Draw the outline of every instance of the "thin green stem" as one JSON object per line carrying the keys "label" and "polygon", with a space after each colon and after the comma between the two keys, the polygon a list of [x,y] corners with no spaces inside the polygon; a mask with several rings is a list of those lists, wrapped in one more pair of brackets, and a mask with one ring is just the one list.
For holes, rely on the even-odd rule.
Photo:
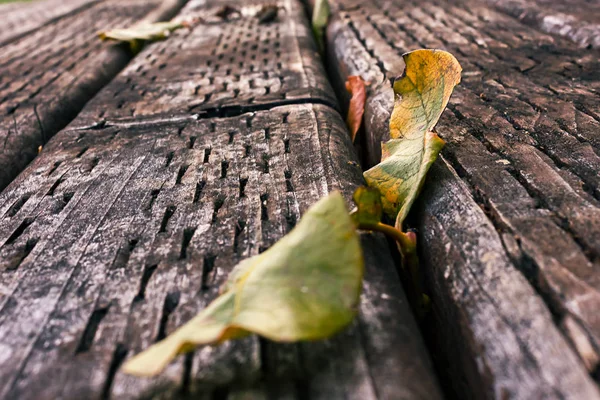
{"label": "thin green stem", "polygon": [[390,225],[384,224],[380,222],[376,223],[369,223],[361,222],[358,227],[358,229],[363,230],[368,230],[381,232],[391,237],[397,241],[400,247],[403,254],[408,253],[414,252],[415,248],[415,241],[411,237],[411,236],[401,231]]}
{"label": "thin green stem", "polygon": [[395,239],[399,243],[404,244],[409,240],[404,232],[400,231],[392,226],[390,225],[380,223],[382,222],[372,223],[366,222],[362,222],[358,225],[358,229],[369,231],[375,231],[383,233]]}

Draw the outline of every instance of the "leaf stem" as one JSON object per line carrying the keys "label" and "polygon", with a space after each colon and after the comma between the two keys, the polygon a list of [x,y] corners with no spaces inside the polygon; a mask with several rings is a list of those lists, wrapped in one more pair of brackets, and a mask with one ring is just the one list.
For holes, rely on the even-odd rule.
{"label": "leaf stem", "polygon": [[401,231],[390,225],[384,224],[380,222],[374,223],[364,222],[360,222],[357,229],[364,230],[368,230],[381,232],[391,237],[397,241],[399,245],[400,249],[403,254],[411,252],[415,252],[416,248],[416,240],[413,234],[408,234]]}
{"label": "leaf stem", "polygon": [[358,229],[363,230],[378,231],[392,238],[397,242],[398,248],[402,256],[402,267],[407,272],[412,284],[409,289],[413,293],[408,293],[416,307],[416,312],[419,319],[423,318],[428,307],[428,297],[424,294],[420,276],[420,272],[419,261],[416,249],[416,235],[412,232],[405,233],[394,227],[380,222],[375,223],[365,222],[359,222]]}

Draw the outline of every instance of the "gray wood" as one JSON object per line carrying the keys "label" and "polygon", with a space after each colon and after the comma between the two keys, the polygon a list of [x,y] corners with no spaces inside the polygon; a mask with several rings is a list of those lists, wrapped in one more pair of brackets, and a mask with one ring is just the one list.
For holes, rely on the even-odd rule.
{"label": "gray wood", "polygon": [[[351,146],[339,114],[324,106],[307,104],[283,107],[224,119],[179,120],[85,131],[63,131],[50,141],[46,149],[2,196],[2,231],[3,252],[20,261],[2,269],[3,291],[0,332],[6,356],[1,369],[5,398],[88,398],[103,391],[113,378],[111,366],[148,346],[154,340],[190,318],[213,297],[234,263],[269,246],[294,225],[308,206],[334,188],[342,190],[347,198],[362,179],[353,159]],[[181,358],[156,380],[137,380],[117,373],[111,389],[115,398],[133,398],[156,395],[162,391],[178,393],[182,384],[193,392],[229,391],[238,386],[256,385],[275,374],[280,382],[289,382],[296,397],[298,390],[310,393],[311,398],[339,398],[335,393],[362,398],[436,398],[437,391],[423,347],[383,238],[366,236],[364,240],[368,267],[360,318],[355,326],[329,341],[298,346],[265,344],[255,338],[217,348],[202,349],[191,360],[191,367]],[[10,218],[10,208],[27,197],[27,202]],[[272,382],[268,390],[280,390],[279,383]],[[272,363],[272,358],[288,361]]]}
{"label": "gray wood", "polygon": [[201,20],[193,30],[181,30],[174,33],[169,41],[155,43],[144,51],[114,80],[109,89],[103,91],[91,101],[91,106],[83,111],[76,122],[78,126],[88,126],[102,122],[147,115],[167,115],[191,112],[205,117],[221,116],[247,109],[269,108],[276,104],[285,105],[310,101],[337,107],[337,103],[318,55],[301,5],[295,1],[281,1],[277,19],[271,23],[261,24],[255,16],[264,3],[232,3],[236,13],[226,20],[215,17],[224,5],[191,1],[181,14],[181,18]]}
{"label": "gray wood", "polygon": [[583,47],[591,47],[600,50],[600,3],[595,1],[579,0],[565,2],[554,0],[537,0],[533,1],[515,0],[489,0],[489,3],[494,5],[500,10],[522,21],[527,24],[532,25],[545,32],[566,37]]}
{"label": "gray wood", "polygon": [[420,232],[425,270],[434,299],[433,338],[439,363],[451,388],[465,398],[598,398],[598,388],[586,372],[597,372],[600,328],[596,311],[600,303],[599,285],[600,223],[597,132],[600,127],[594,105],[598,104],[598,58],[594,51],[574,50],[570,42],[540,33],[474,0],[455,5],[440,1],[410,2],[377,1],[373,5],[354,1],[334,1],[334,16],[328,32],[330,64],[337,65],[336,87],[340,90],[347,75],[359,74],[372,82],[365,115],[365,165],[376,163],[380,156],[380,142],[390,136],[386,125],[393,103],[389,80],[403,72],[402,52],[425,47],[447,49],[457,56],[463,67],[463,78],[436,130],[447,142],[443,160],[436,165],[412,223]]}
{"label": "gray wood", "polygon": [[0,188],[4,188],[38,153],[38,148],[73,119],[86,103],[124,67],[132,56],[125,47],[100,42],[96,34],[101,30],[130,24],[147,17],[151,20],[168,19],[182,6],[178,0],[164,2],[156,1],[104,1],[53,22],[7,45],[0,47],[0,138]]}
{"label": "gray wood", "polygon": [[97,2],[99,0],[41,0],[43,1],[19,2],[0,4],[0,13],[3,18],[3,23],[0,27],[0,46],[4,45],[21,37],[45,25],[53,22],[70,14],[76,13],[87,7]]}
{"label": "gray wood", "polygon": [[[285,0],[275,26],[255,26],[251,21],[260,2],[235,4],[247,17],[236,23],[211,20],[148,47],[135,62],[104,89],[67,128],[55,135],[22,174],[0,196],[0,355],[0,397],[8,399],[101,398],[273,398],[438,399],[442,397],[429,358],[407,302],[387,241],[379,235],[362,234],[366,263],[365,282],[359,316],[352,326],[330,340],[312,343],[278,344],[254,337],[216,347],[205,347],[172,363],[162,375],[152,379],[139,379],[119,373],[120,364],[190,319],[210,301],[237,262],[268,248],[291,229],[308,207],[332,190],[341,190],[347,200],[363,180],[350,139],[321,66],[298,1]],[[260,36],[252,42],[260,45],[261,35],[280,30],[280,54],[268,50],[254,80],[265,74],[274,80],[272,93],[247,87],[234,99],[230,90],[221,89],[223,100],[214,99],[191,111],[184,106],[195,98],[179,90],[208,76],[230,82],[229,78],[207,60],[232,51],[212,42],[215,36],[250,27]],[[130,85],[143,85],[154,91],[152,101],[133,100],[137,114],[120,114],[119,102],[105,100],[123,88],[126,79]],[[182,18],[197,13],[211,16],[219,7],[192,1],[181,13]],[[244,86],[252,78],[250,54],[239,71]],[[175,59],[172,66],[160,67],[162,61]],[[172,47],[182,47],[176,55],[166,51]],[[178,70],[182,76],[170,86]]]}

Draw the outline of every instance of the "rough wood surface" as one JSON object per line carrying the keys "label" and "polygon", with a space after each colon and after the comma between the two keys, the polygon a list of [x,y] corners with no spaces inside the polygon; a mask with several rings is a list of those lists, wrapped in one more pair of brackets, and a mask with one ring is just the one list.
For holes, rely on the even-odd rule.
{"label": "rough wood surface", "polygon": [[[217,289],[236,262],[266,249],[292,228],[308,207],[331,190],[341,190],[347,199],[363,179],[343,119],[329,103],[335,101],[308,35],[307,22],[297,2],[286,0],[276,28],[254,27],[255,32],[274,35],[281,28],[280,55],[269,51],[257,74],[273,80],[251,95],[251,88],[240,89],[238,101],[206,103],[204,109],[188,111],[184,103],[195,98],[188,93],[182,100],[169,103],[175,93],[169,89],[173,70],[158,65],[153,85],[128,69],[85,108],[81,118],[53,137],[34,161],[0,196],[0,355],[0,397],[8,399],[152,398],[263,399],[437,399],[442,398],[430,362],[409,308],[386,240],[378,235],[364,234],[363,239],[367,269],[359,316],[351,327],[328,341],[283,345],[252,337],[218,347],[206,347],[171,364],[166,371],[155,379],[137,379],[118,372],[121,363],[188,320],[217,295]],[[141,52],[134,67],[154,72],[151,57],[172,46],[191,46],[177,55],[177,62],[194,87],[204,74],[217,80],[228,62],[208,68],[200,33],[218,29],[217,25],[200,24],[182,41],[178,34]],[[140,102],[135,115],[121,115],[116,103],[103,103],[107,93],[116,93],[127,78],[153,88],[157,93],[151,102]],[[96,119],[101,110],[111,117],[86,129],[82,127]],[[271,84],[278,97],[270,98],[263,88]],[[237,29],[249,29],[251,21],[237,21]],[[180,15],[186,17],[197,4],[191,3]],[[284,33],[283,26],[292,26],[291,17],[298,28]],[[248,75],[252,55],[241,71]],[[221,46],[213,56],[232,51]],[[187,87],[184,78],[175,83]],[[256,104],[247,100],[255,94]]]}
{"label": "rough wood surface", "polygon": [[23,37],[0,48],[0,144],[2,151],[0,155],[0,188],[4,188],[37,154],[39,146],[43,146],[49,138],[69,123],[90,99],[120,71],[132,57],[124,47],[100,42],[96,34],[103,29],[130,24],[147,16],[153,20],[168,18],[182,6],[176,1],[165,2],[166,7],[159,7],[160,1],[128,1],[103,1],[48,24]]}
{"label": "rough wood surface", "polygon": [[0,4],[0,14],[3,22],[0,26],[0,46],[4,45],[21,37],[45,25],[90,6],[99,0],[45,0],[47,1],[21,2]]}
{"label": "rough wood surface", "polygon": [[373,82],[365,113],[367,164],[376,163],[380,156],[380,142],[388,136],[387,122],[393,99],[389,80],[403,71],[402,53],[418,48],[443,48],[455,54],[464,68],[463,81],[456,91],[436,130],[448,143],[423,195],[421,211],[414,214],[413,224],[419,230],[435,307],[433,339],[447,356],[439,358],[452,388],[466,398],[599,398],[598,389],[587,373],[598,374],[600,328],[597,310],[600,305],[600,231],[598,117],[599,53],[577,49],[568,41],[538,32],[480,2],[468,0],[455,5],[440,1],[414,2],[377,1],[372,4],[354,1],[335,1],[334,15],[328,34],[330,65],[337,64],[337,88],[348,75],[358,74]]}
{"label": "rough wood surface", "polygon": [[537,27],[545,32],[560,35],[568,38],[583,47],[591,47],[600,50],[600,3],[594,0],[572,0],[568,1],[542,0],[529,1],[523,0],[488,0],[489,3],[494,5],[500,10],[526,23]]}
{"label": "rough wood surface", "polygon": [[263,106],[271,107],[275,104],[291,104],[309,101],[337,107],[337,103],[314,45],[301,5],[294,1],[281,1],[277,21],[261,24],[255,16],[266,3],[233,3],[235,11],[226,21],[216,16],[227,2],[205,5],[200,2],[192,2],[179,16],[185,19],[199,18],[203,20],[191,30],[181,30],[174,33],[169,41],[156,43],[137,57],[111,84],[111,90],[104,90],[92,100],[91,104],[74,123],[87,126],[107,121],[146,115],[165,115],[183,113],[195,113],[204,117],[238,113],[244,109],[259,109]]}

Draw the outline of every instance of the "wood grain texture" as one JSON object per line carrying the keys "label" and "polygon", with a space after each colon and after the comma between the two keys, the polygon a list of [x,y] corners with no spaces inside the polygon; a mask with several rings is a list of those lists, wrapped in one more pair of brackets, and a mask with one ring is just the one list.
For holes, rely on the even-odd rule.
{"label": "wood grain texture", "polygon": [[129,24],[148,16],[152,19],[168,18],[182,6],[177,0],[165,2],[165,7],[159,7],[161,1],[104,1],[53,22],[15,41],[0,48],[0,130],[0,188],[4,188],[37,154],[39,146],[43,146],[47,140],[71,121],[89,100],[121,70],[131,58],[131,54],[123,47],[100,42],[96,34],[102,29]]}
{"label": "wood grain texture", "polygon": [[[463,78],[437,128],[438,134],[447,141],[444,158],[433,171],[412,224],[421,232],[422,248],[435,305],[434,340],[447,356],[439,359],[455,391],[468,398],[531,398],[541,393],[550,398],[598,398],[598,389],[585,372],[597,372],[600,328],[595,310],[600,306],[599,279],[600,222],[597,133],[600,121],[588,105],[598,103],[597,87],[599,82],[597,52],[574,50],[570,42],[542,34],[476,0],[454,5],[442,1],[408,2],[379,1],[372,5],[354,1],[336,1],[328,35],[330,64],[337,64],[337,89],[347,76],[357,74],[372,82],[365,115],[366,136],[362,144],[367,150],[366,165],[378,162],[381,142],[389,137],[386,123],[394,101],[389,81],[403,71],[402,53],[419,48],[441,48],[456,54],[464,69]],[[449,335],[435,335],[449,328]],[[456,367],[456,360],[461,359],[462,370]]]}
{"label": "wood grain texture", "polygon": [[553,0],[537,0],[533,1],[515,0],[489,0],[488,2],[500,10],[512,16],[545,32],[566,37],[582,47],[588,47],[600,49],[600,5],[597,1],[577,0],[565,2]]}
{"label": "wood grain texture", "polygon": [[270,23],[260,24],[256,15],[262,9],[263,3],[231,3],[236,12],[226,21],[216,16],[226,2],[206,5],[190,2],[180,16],[189,20],[196,18],[202,20],[191,29],[176,31],[168,41],[154,43],[144,51],[117,77],[108,90],[102,91],[79,117],[76,124],[87,126],[110,120],[117,120],[146,115],[169,115],[189,112],[199,114],[203,117],[225,115],[251,109],[267,108],[276,103],[283,105],[309,101],[323,103],[335,108],[337,104],[316,50],[302,7],[295,1],[285,0],[277,3],[279,9],[277,18]]}
{"label": "wood grain texture", "polygon": [[[258,27],[249,17],[236,23],[210,22],[151,45],[65,128],[51,139],[40,154],[0,196],[0,355],[0,399],[154,398],[261,399],[438,399],[442,397],[427,353],[408,304],[387,241],[379,235],[362,234],[367,273],[358,316],[353,325],[328,341],[279,345],[254,336],[217,347],[205,347],[172,363],[162,375],[152,379],[138,379],[118,372],[122,361],[159,340],[195,315],[213,299],[232,268],[239,260],[262,252],[293,228],[305,210],[332,190],[340,190],[347,200],[363,180],[350,139],[308,32],[308,25],[298,2],[286,0],[276,22]],[[137,111],[133,115],[120,113],[127,108],[107,99],[124,88],[126,84],[147,86],[153,93],[150,101],[130,96]],[[231,82],[232,87],[209,87],[216,95],[191,111],[186,104],[206,97],[203,91],[197,97],[181,88],[203,84],[206,76],[216,83]],[[194,12],[209,15],[227,2],[209,5],[192,1],[180,14],[185,18]],[[229,3],[251,16],[261,3]],[[235,79],[224,72],[229,68],[240,71],[239,94],[234,97]],[[238,39],[250,48],[244,57],[224,44],[235,45]],[[220,54],[236,54],[234,64]],[[251,89],[249,79],[258,85]]]}
{"label": "wood grain texture", "polygon": [[405,398],[435,398],[440,396],[385,241],[379,236],[364,235],[363,241],[368,265],[360,317],[354,326],[331,340],[312,344],[280,345],[260,341],[254,337],[217,348],[206,347],[189,358],[180,358],[161,376],[152,380],[133,379],[115,371],[125,357],[138,352],[190,318],[212,298],[232,267],[240,260],[264,250],[289,230],[311,204],[331,190],[342,190],[347,199],[362,180],[342,118],[328,107],[308,104],[281,107],[235,117],[197,120],[191,118],[90,130],[63,131],[50,141],[46,149],[1,197],[3,219],[0,227],[3,258],[12,262],[3,266],[0,335],[4,357],[1,369],[4,398],[88,398],[108,390],[117,398],[134,398],[188,390],[194,392],[233,391],[236,387],[255,386],[270,378],[289,383],[288,389],[272,382],[261,390],[288,390],[293,397],[305,390],[313,398]]}
{"label": "wood grain texture", "polygon": [[78,12],[98,2],[98,0],[42,0],[44,1],[18,2],[14,3],[0,4],[0,13],[3,18],[3,22],[0,28],[0,47],[10,42],[18,39],[33,31],[67,16]]}

